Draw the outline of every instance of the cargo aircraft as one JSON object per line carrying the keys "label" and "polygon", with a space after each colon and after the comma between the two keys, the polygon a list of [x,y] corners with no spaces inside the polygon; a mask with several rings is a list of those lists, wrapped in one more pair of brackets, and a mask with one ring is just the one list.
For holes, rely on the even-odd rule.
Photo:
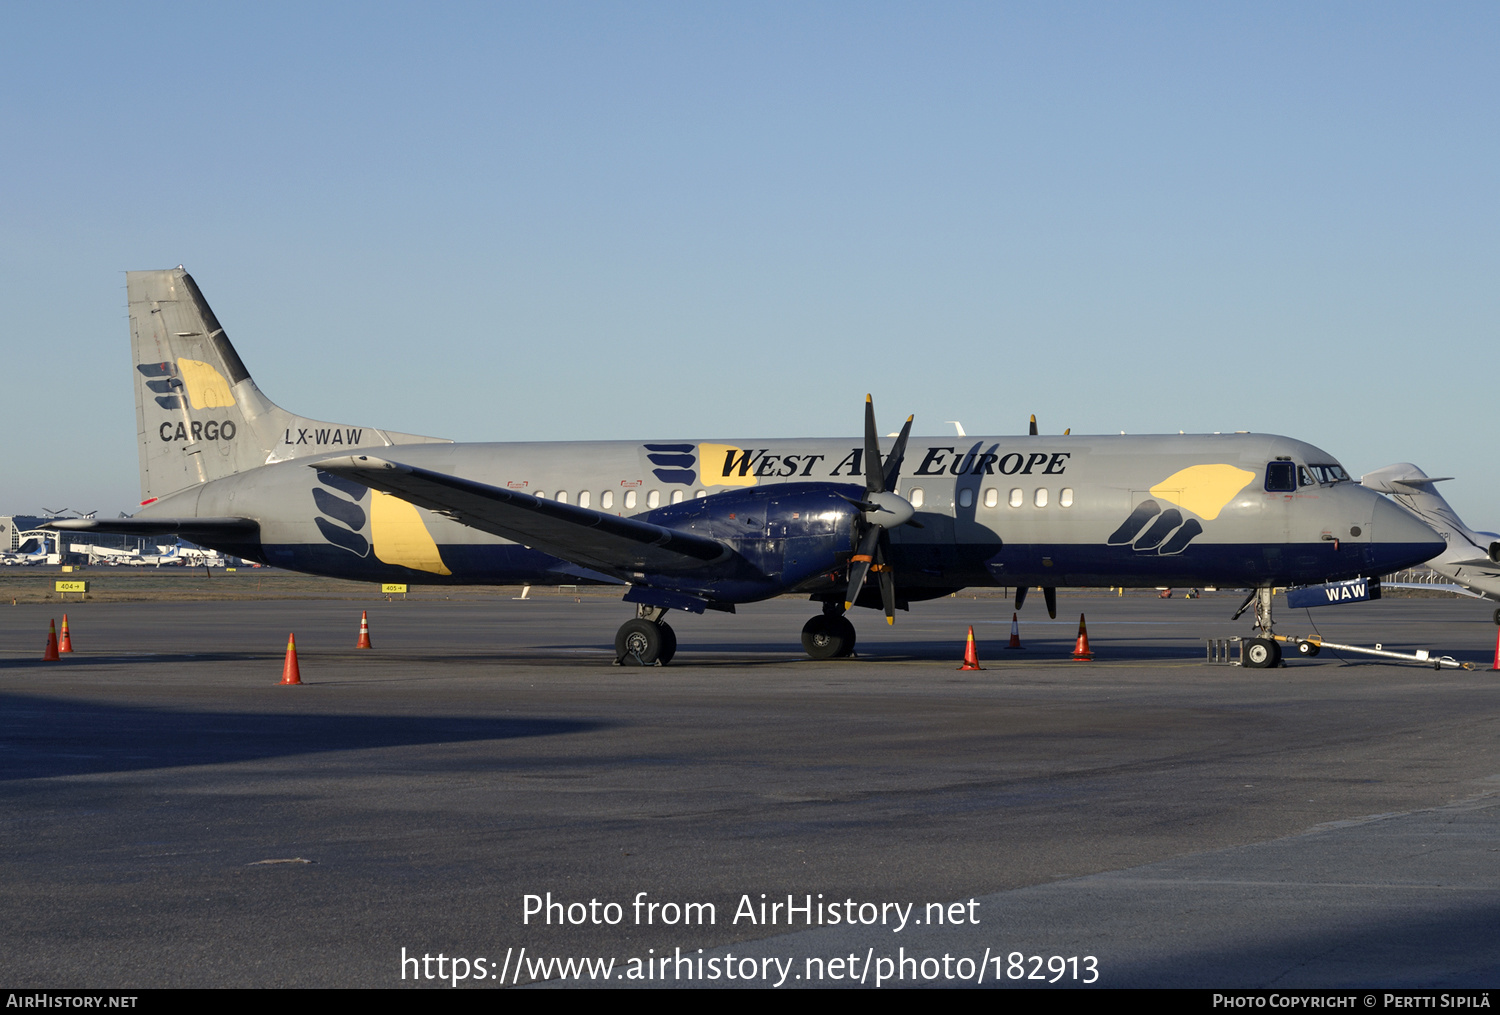
{"label": "cargo aircraft", "polygon": [[[263,396],[192,278],[181,268],[126,273],[143,500],[132,518],[54,520],[57,529],[175,535],[247,560],[311,573],[372,582],[475,584],[599,583],[617,585],[636,610],[615,636],[617,662],[664,665],[677,651],[668,611],[724,610],[785,594],[804,595],[821,607],[802,629],[803,648],[814,658],[848,657],[856,643],[851,608],[872,607],[892,623],[897,610],[971,586],[1042,587],[1054,613],[1057,586],[1235,586],[1253,589],[1259,633],[1270,634],[1271,588],[1380,574],[1424,561],[1444,549],[1442,541],[1421,520],[1349,479],[1333,457],[1304,441],[1262,434],[1119,436],[1043,435],[912,439],[910,418],[884,453],[867,396],[863,439],[676,438],[645,442],[469,443],[316,420],[286,412]],[[1256,659],[1279,661],[1277,644],[1265,638]]]}

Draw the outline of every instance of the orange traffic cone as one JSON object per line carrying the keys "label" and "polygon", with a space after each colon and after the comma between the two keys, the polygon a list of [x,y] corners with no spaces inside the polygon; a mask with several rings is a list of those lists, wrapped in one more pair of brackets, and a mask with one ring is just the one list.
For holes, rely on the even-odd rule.
{"label": "orange traffic cone", "polygon": [[49,622],[49,632],[44,650],[43,661],[55,661],[59,660],[59,654],[55,620]]}
{"label": "orange traffic cone", "polygon": [[1084,615],[1081,612],[1079,631],[1072,659],[1082,661],[1089,661],[1093,659],[1088,640]]}
{"label": "orange traffic cone", "polygon": [[362,611],[358,641],[356,647],[358,649],[371,649],[372,647],[369,635],[367,615],[367,611]]}
{"label": "orange traffic cone", "polygon": [[1500,671],[1500,629],[1497,629],[1497,638],[1494,662],[1492,666],[1492,671]]}
{"label": "orange traffic cone", "polygon": [[982,670],[977,658],[977,651],[972,624],[968,628],[967,640],[964,654],[963,665],[958,669],[963,671],[974,670]]}
{"label": "orange traffic cone", "polygon": [[1008,649],[1024,649],[1020,642],[1018,622],[1018,614],[1013,611],[1013,616],[1008,647]]}
{"label": "orange traffic cone", "polygon": [[60,638],[60,642],[58,648],[58,653],[70,653],[74,652],[69,631],[68,620],[66,613],[63,618]]}
{"label": "orange traffic cone", "polygon": [[280,682],[281,685],[298,685],[302,684],[296,651],[294,635],[290,633],[284,663],[283,676]]}

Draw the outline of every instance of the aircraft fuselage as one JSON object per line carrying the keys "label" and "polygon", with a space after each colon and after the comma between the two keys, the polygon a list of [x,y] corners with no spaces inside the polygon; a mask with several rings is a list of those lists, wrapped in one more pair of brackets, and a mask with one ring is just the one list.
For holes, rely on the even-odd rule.
{"label": "aircraft fuselage", "polygon": [[[914,438],[904,457],[898,492],[916,505],[920,526],[892,529],[890,554],[905,599],[920,599],[968,586],[1291,585],[1371,575],[1418,563],[1438,551],[1432,532],[1378,495],[1346,482],[1267,490],[1268,463],[1332,462],[1334,458],[1306,443],[1270,434]],[[858,498],[864,489],[863,449],[857,438],[569,443],[415,444],[378,449],[387,460],[675,528],[689,524],[734,548],[753,567],[742,577],[724,571],[708,582],[682,576],[710,598],[741,602],[836,585],[836,576],[796,573],[803,559],[795,540],[825,538],[840,551],[849,551],[848,526],[831,523],[823,536],[807,531],[807,518],[779,495],[817,490]],[[245,516],[259,521],[260,541],[214,545],[216,549],[276,566],[362,581],[473,584],[630,581],[631,573],[606,574],[483,532],[313,467],[322,455],[311,454],[219,479],[158,500],[136,516]],[[730,494],[746,508],[731,512],[714,509]]]}

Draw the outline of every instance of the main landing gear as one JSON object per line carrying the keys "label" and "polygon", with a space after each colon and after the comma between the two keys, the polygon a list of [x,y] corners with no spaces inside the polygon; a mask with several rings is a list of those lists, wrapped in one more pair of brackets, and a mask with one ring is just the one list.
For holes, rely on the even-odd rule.
{"label": "main landing gear", "polygon": [[853,654],[856,638],[855,628],[835,602],[824,603],[824,613],[810,619],[804,626],[801,636],[802,645],[809,656],[817,660],[848,657]]}
{"label": "main landing gear", "polygon": [[663,666],[669,664],[677,649],[677,639],[674,631],[664,620],[667,608],[637,604],[637,617],[621,625],[615,637],[616,665]]}

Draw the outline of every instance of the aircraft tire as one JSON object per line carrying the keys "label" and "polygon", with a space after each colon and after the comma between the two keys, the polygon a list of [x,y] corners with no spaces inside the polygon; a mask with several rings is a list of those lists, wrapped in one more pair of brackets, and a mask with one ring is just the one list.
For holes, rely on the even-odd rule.
{"label": "aircraft tire", "polygon": [[662,645],[657,657],[659,663],[664,666],[670,664],[678,647],[677,639],[674,629],[664,622],[657,624],[662,636]]}
{"label": "aircraft tire", "polygon": [[1309,658],[1316,657],[1321,651],[1322,646],[1304,641],[1297,644],[1297,649],[1298,655],[1304,658]]}
{"label": "aircraft tire", "polygon": [[844,638],[844,643],[836,657],[841,658],[847,658],[853,654],[856,640],[856,630],[853,624],[844,616],[833,618],[840,633]]}
{"label": "aircraft tire", "polygon": [[1494,615],[1494,620],[1496,625],[1500,625],[1500,608],[1496,608]]}
{"label": "aircraft tire", "polygon": [[[618,629],[615,639],[615,647],[618,661],[624,665],[637,665],[648,666],[656,664],[660,658],[664,641],[661,625],[637,618],[626,622]],[[671,640],[675,651],[675,635]]]}
{"label": "aircraft tire", "polygon": [[1244,644],[1242,660],[1245,666],[1251,668],[1273,668],[1281,662],[1281,653],[1279,644],[1273,640],[1261,638],[1248,639]]}
{"label": "aircraft tire", "polygon": [[846,618],[839,616],[829,616],[820,614],[810,619],[803,627],[801,638],[804,649],[811,658],[819,660],[846,657],[854,650],[854,627]]}

